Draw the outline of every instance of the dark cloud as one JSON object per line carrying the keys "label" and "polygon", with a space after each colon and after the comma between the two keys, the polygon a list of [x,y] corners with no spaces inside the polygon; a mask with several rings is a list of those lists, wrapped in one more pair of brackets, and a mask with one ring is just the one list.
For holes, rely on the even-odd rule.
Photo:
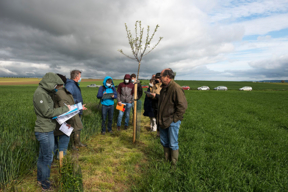
{"label": "dark cloud", "polygon": [[[210,19],[189,0],[182,4],[175,1],[168,1],[164,3],[160,1],[134,1],[130,0],[120,1],[112,0],[108,2],[91,0],[74,2],[66,1],[58,1],[11,0],[7,1],[0,1],[0,76],[42,76],[47,72],[51,71],[64,74],[68,76],[71,69],[79,69],[83,71],[83,77],[96,78],[102,78],[109,75],[115,78],[122,78],[125,73],[137,73],[138,65],[137,60],[132,60],[120,54],[117,50],[122,49],[126,54],[131,55],[131,50],[129,46],[124,24],[126,23],[134,36],[134,24],[136,20],[142,20],[142,27],[145,27],[143,40],[145,40],[147,23],[151,26],[150,36],[157,24],[161,25],[152,42],[152,46],[157,42],[160,36],[164,37],[156,49],[142,59],[140,78],[148,78],[165,68],[170,67],[177,71],[177,78],[212,78],[216,79],[224,77],[202,66],[207,64],[219,61],[220,56],[234,50],[233,42],[242,39],[244,31],[243,27],[233,26],[234,27],[216,25],[212,26],[207,25]],[[236,75],[241,73],[235,72]]]}

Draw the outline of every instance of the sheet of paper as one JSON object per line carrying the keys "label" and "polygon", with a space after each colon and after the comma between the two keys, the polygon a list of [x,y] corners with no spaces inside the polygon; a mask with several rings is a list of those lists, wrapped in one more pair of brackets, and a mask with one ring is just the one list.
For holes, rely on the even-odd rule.
{"label": "sheet of paper", "polygon": [[71,134],[74,128],[72,127],[69,128],[67,125],[68,124],[64,122],[59,129],[61,131],[65,134],[70,137]]}
{"label": "sheet of paper", "polygon": [[67,112],[56,117],[57,118],[63,116],[65,116],[78,110],[82,110],[83,108],[82,104],[80,101],[79,103],[72,105],[70,105],[70,110]]}
{"label": "sheet of paper", "polygon": [[74,116],[79,114],[77,113],[81,112],[79,110],[74,112],[73,112],[64,116],[58,116],[56,120],[61,126],[64,122],[65,122],[73,117]]}

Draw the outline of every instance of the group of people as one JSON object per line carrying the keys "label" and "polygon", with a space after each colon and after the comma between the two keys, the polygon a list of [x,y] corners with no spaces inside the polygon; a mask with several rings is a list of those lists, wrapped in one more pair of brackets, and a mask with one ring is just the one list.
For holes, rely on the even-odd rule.
{"label": "group of people", "polygon": [[[34,94],[33,98],[34,110],[37,118],[36,120],[34,129],[36,138],[40,143],[39,150],[39,155],[37,163],[37,182],[41,185],[43,190],[49,191],[51,188],[49,179],[51,166],[53,159],[53,153],[57,158],[59,151],[63,151],[65,156],[70,139],[70,137],[66,135],[61,131],[59,130],[60,126],[55,120],[52,120],[53,117],[57,116],[69,111],[72,105],[81,102],[83,105],[81,90],[78,83],[81,82],[81,71],[77,70],[73,70],[70,74],[70,79],[66,79],[64,75],[52,73],[46,73],[40,82]],[[74,127],[71,137],[73,138],[72,147],[75,151],[79,149],[76,147],[86,147],[86,145],[80,142],[80,134],[83,127],[81,120],[82,110],[78,114],[74,116],[66,122],[68,127]],[[84,103],[83,110],[87,109]]]}
{"label": "group of people", "polygon": [[[33,98],[34,108],[37,118],[35,124],[35,135],[40,144],[39,155],[37,163],[37,180],[44,190],[50,190],[50,181],[49,181],[51,165],[53,160],[53,153],[57,157],[59,151],[63,151],[65,156],[70,139],[71,138],[59,130],[60,126],[56,121],[51,119],[54,117],[69,111],[71,106],[80,102],[83,104],[83,100],[79,84],[81,81],[81,71],[77,70],[73,70],[70,74],[70,79],[66,79],[66,77],[60,74],[50,73],[46,73],[40,82],[38,87],[35,92]],[[183,89],[174,81],[174,74],[173,70],[169,68],[152,76],[146,94],[144,105],[144,115],[150,117],[150,125],[151,131],[157,131],[157,135],[160,136],[160,140],[164,150],[164,156],[167,161],[171,161],[174,166],[177,162],[179,153],[178,138],[180,125],[188,105]],[[141,99],[143,92],[142,87],[139,81],[136,82],[136,74],[126,74],[122,83],[119,84],[116,90],[112,77],[108,76],[104,78],[103,85],[99,88],[97,96],[102,104],[102,128],[101,133],[104,135],[106,131],[106,119],[108,114],[108,132],[112,133],[112,125],[114,109],[114,99],[117,99],[117,105],[125,104],[125,111],[120,111],[117,120],[117,130],[120,131],[122,119],[125,113],[125,120],[124,129],[128,129],[130,111],[134,106],[134,87],[137,83],[137,100]],[[68,127],[73,127],[72,140],[72,148],[77,151],[79,147],[87,146],[80,141],[80,134],[83,127],[81,120],[82,109],[79,114],[74,116],[66,122]],[[84,103],[83,110],[87,109]]]}
{"label": "group of people", "polygon": [[[112,124],[114,109],[114,99],[117,99],[117,104],[120,105],[125,104],[125,111],[119,111],[117,122],[117,130],[120,131],[121,127],[122,119],[125,113],[125,120],[124,129],[127,130],[129,122],[131,107],[133,111],[134,103],[134,85],[137,84],[137,100],[141,99],[143,92],[142,87],[139,81],[137,81],[135,74],[125,74],[124,79],[118,86],[117,91],[114,85],[113,80],[109,75],[105,77],[103,82],[103,86],[100,87],[98,91],[97,97],[100,101],[102,105],[102,130],[101,132],[104,136],[106,132],[106,126],[105,122],[108,114],[108,132],[112,134]],[[104,95],[111,93],[111,97],[104,97]]]}

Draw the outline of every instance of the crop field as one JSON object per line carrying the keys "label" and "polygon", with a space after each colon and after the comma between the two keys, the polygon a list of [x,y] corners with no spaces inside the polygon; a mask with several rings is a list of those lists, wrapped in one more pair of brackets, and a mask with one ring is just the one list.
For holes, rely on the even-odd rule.
{"label": "crop field", "polygon": [[[179,136],[179,159],[176,171],[171,171],[170,164],[163,161],[163,149],[160,144],[159,139],[151,136],[145,143],[145,166],[141,167],[142,176],[133,183],[132,191],[288,191],[288,149],[287,145],[288,139],[288,84],[277,84],[242,82],[176,81],[181,85],[188,85],[194,90],[184,91],[188,102],[188,107],[181,125]],[[35,170],[38,152],[38,145],[34,135],[34,125],[36,117],[34,113],[32,99],[36,86],[25,86],[0,86],[1,93],[0,98],[0,125],[2,132],[0,136],[0,182],[2,186],[14,180],[20,180],[25,175]],[[86,86],[95,82],[85,82],[81,83],[83,99],[90,110],[85,113],[83,121],[85,128],[81,136],[83,140],[100,133],[100,114],[95,112],[94,108],[98,102],[96,98],[98,88],[87,88]],[[207,85],[212,89],[217,86],[223,85],[228,87],[228,91],[196,91],[197,87]],[[242,86],[252,86],[254,91],[248,92],[236,91]],[[144,141],[145,137],[140,137],[140,141]],[[148,80],[141,83],[147,84]],[[142,132],[148,132],[143,128]]]}
{"label": "crop field", "polygon": [[287,91],[267,91],[247,92],[225,91],[221,92],[213,91],[204,92],[198,91],[187,91],[185,92],[189,105],[180,129],[179,142],[179,160],[177,172],[169,174],[171,166],[158,160],[163,158],[163,150],[158,140],[153,140],[150,144],[150,148],[149,155],[152,160],[145,177],[139,185],[139,191],[146,191],[150,190],[155,191],[288,191],[288,150],[287,145],[288,131],[287,108],[288,104]]}
{"label": "crop field", "polygon": [[[1,93],[0,100],[0,106],[1,110],[0,119],[0,125],[2,133],[0,135],[0,189],[5,185],[11,181],[20,178],[24,175],[35,169],[38,153],[38,143],[34,134],[34,128],[36,117],[33,105],[33,96],[36,86],[0,86]],[[90,136],[99,132],[99,128],[101,127],[101,117],[99,114],[88,111],[89,115],[86,115],[83,121],[84,126],[87,127],[81,136],[82,140],[84,140]],[[85,100],[88,102],[95,103],[95,93],[90,91],[89,90],[83,95]]]}

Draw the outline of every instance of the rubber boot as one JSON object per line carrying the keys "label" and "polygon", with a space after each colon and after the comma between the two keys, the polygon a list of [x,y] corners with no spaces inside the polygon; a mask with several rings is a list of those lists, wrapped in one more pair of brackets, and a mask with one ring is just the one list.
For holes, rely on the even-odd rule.
{"label": "rubber boot", "polygon": [[[72,145],[72,150],[79,151],[78,147],[77,149],[75,144],[76,143],[75,140],[75,132],[72,132],[72,136],[71,134],[70,138]],[[71,139],[72,139],[72,140],[71,141]]]}
{"label": "rubber boot", "polygon": [[160,137],[160,131],[157,131],[157,137]]}
{"label": "rubber boot", "polygon": [[75,131],[74,137],[74,141],[76,146],[81,147],[86,147],[88,146],[80,142],[80,132],[82,131],[77,131],[76,133]]}
{"label": "rubber boot", "polygon": [[179,150],[171,150],[171,154],[172,168],[176,168],[177,163],[179,154]]}
{"label": "rubber boot", "polygon": [[167,148],[163,147],[164,149],[164,154],[165,160],[170,162],[171,160],[171,153],[170,148]]}

